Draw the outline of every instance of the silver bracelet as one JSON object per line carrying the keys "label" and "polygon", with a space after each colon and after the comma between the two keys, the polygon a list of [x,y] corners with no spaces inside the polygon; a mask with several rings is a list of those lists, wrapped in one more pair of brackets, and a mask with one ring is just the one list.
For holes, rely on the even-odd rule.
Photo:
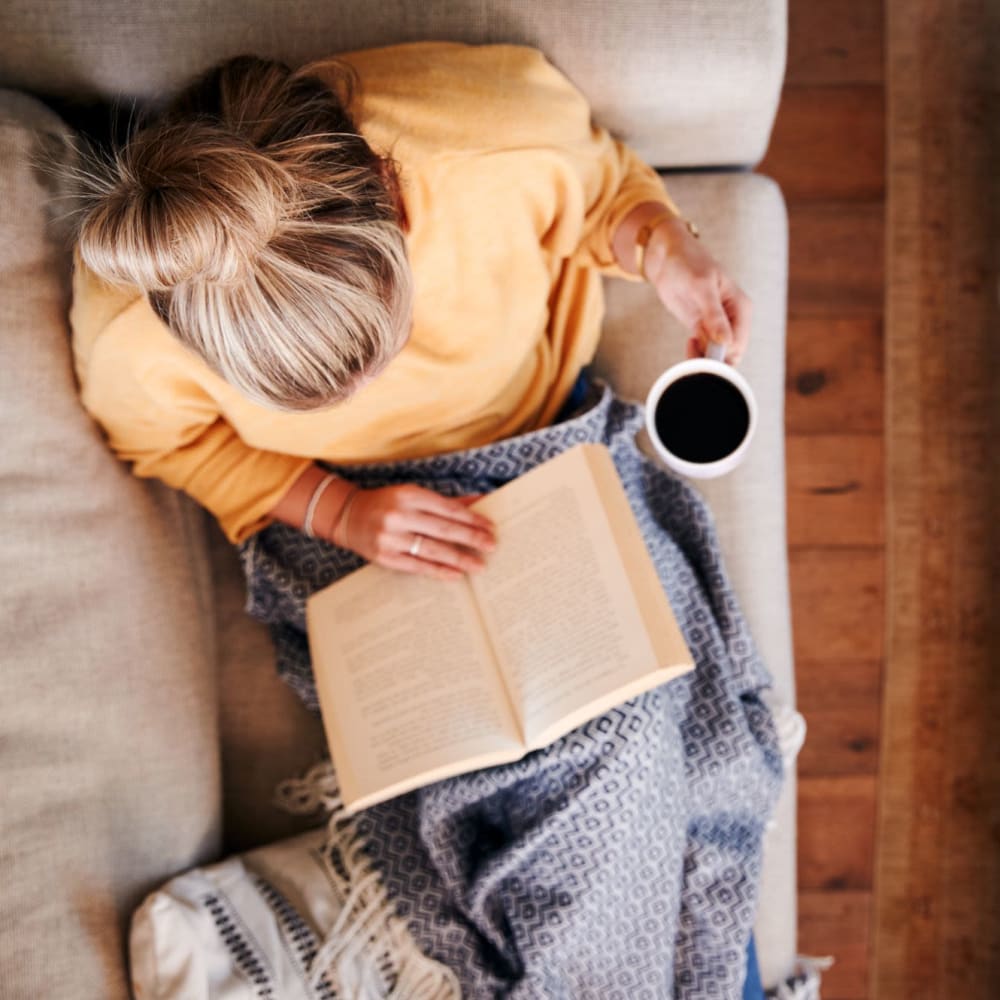
{"label": "silver bracelet", "polygon": [[314,533],[312,523],[315,512],[321,497],[326,489],[336,477],[331,474],[327,474],[316,486],[307,506],[303,524],[303,531],[307,536],[312,538],[316,537]]}

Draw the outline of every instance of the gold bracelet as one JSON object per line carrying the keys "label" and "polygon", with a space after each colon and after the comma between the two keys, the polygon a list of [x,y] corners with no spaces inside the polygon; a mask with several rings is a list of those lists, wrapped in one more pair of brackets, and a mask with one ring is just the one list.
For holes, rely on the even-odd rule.
{"label": "gold bracelet", "polygon": [[[343,548],[347,548],[347,520],[350,508],[360,492],[360,487],[354,484],[348,494],[343,501],[341,509],[335,522],[331,530],[330,537],[333,542]],[[343,545],[336,541],[337,530],[342,524],[344,525],[344,541]]]}
{"label": "gold bracelet", "polygon": [[678,218],[685,226],[690,234],[695,238],[700,238],[700,233],[696,225],[689,220],[685,219],[671,210],[668,210],[642,226],[637,232],[635,246],[635,256],[636,270],[640,277],[646,280],[645,267],[645,257],[652,233],[666,221]]}

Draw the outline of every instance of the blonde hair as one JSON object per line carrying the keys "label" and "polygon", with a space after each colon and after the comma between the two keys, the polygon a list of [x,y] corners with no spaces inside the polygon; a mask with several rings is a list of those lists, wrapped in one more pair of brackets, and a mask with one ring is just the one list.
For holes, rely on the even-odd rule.
{"label": "blonde hair", "polygon": [[397,180],[392,162],[376,154],[358,133],[346,109],[353,82],[346,71],[339,82],[348,92],[343,99],[320,79],[295,73],[281,63],[244,56],[222,63],[193,82],[148,126],[140,128],[123,147],[89,170],[77,238],[83,263],[108,281],[138,286],[176,337],[205,361],[212,370],[256,403],[293,412],[327,406],[345,397],[392,359],[407,338],[413,287],[401,225]]}

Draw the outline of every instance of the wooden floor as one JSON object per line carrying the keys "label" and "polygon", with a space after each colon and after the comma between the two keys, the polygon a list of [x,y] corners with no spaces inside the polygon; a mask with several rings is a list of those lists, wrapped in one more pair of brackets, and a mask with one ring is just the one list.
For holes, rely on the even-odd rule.
{"label": "wooden floor", "polygon": [[995,611],[987,610],[996,584],[996,529],[997,473],[986,425],[998,423],[996,319],[988,275],[996,276],[989,217],[999,167],[980,148],[996,93],[971,76],[991,65],[982,43],[984,5],[964,0],[839,0],[791,0],[787,79],[770,151],[760,170],[779,181],[788,200],[791,230],[787,410],[789,537],[798,698],[810,730],[799,764],[799,951],[836,957],[824,978],[823,1000],[997,997],[1000,863],[1000,779],[990,732],[998,706]]}
{"label": "wooden floor", "polygon": [[881,684],[885,651],[884,408],[884,256],[886,185],[884,33],[882,0],[790,0],[788,61],[785,87],[769,154],[759,169],[782,184],[790,217],[790,280],[786,427],[787,439],[789,540],[798,701],[810,729],[799,762],[799,951],[809,955],[834,955],[837,963],[824,975],[823,1000],[859,1000],[870,996]]}
{"label": "wooden floor", "polygon": [[1000,432],[1000,304],[997,281],[1000,193],[1000,6],[993,0],[886,0],[888,166],[886,312],[887,599],[888,627],[883,687],[872,996],[991,1000],[1000,994],[1000,755],[995,740],[1000,707],[1000,619],[995,608],[1000,571],[1000,463],[996,456]]}

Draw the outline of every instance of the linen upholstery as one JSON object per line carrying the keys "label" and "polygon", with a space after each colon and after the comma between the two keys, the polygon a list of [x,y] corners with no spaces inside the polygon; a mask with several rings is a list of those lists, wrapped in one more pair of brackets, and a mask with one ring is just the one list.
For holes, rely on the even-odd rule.
{"label": "linen upholstery", "polygon": [[375,7],[367,0],[240,0],[186,0],[137,4],[130,0],[47,0],[6,0],[0,7],[0,85],[60,96],[147,98],[170,89],[222,57],[249,51],[299,64],[340,51],[418,40],[521,43],[537,46],[584,91],[600,121],[629,142],[650,164],[675,166],[754,164],[763,157],[776,109],[785,62],[787,0],[636,0],[618,6],[592,0],[463,0],[384,0]]}
{"label": "linen upholstery", "polygon": [[2,696],[0,700],[0,992],[6,997],[108,998],[123,995],[122,935],[129,912],[151,888],[183,867],[218,855],[220,777],[211,592],[201,518],[186,499],[166,489],[138,482],[111,455],[75,397],[66,325],[68,256],[46,231],[44,210],[49,194],[28,163],[39,146],[51,157],[65,152],[65,129],[46,108],[24,95],[0,91],[0,413],[5,433],[0,458],[0,518],[5,530],[0,556]]}
{"label": "linen upholstery", "polygon": [[281,780],[300,774],[325,755],[325,738],[319,721],[277,676],[273,644],[265,627],[244,614],[246,589],[236,550],[206,513],[215,594],[220,696],[219,717],[222,757],[224,850],[228,853],[263,844],[315,826],[318,817],[293,816],[277,808],[273,802],[274,791]]}
{"label": "linen upholstery", "polygon": [[[207,521],[181,497],[133,478],[112,458],[75,400],[66,327],[69,259],[42,238],[44,190],[24,160],[35,141],[47,142],[57,156],[64,131],[51,113],[22,95],[0,92],[0,407],[8,434],[0,469],[0,505],[8,530],[0,568],[4,689],[0,717],[0,992],[14,996],[125,997],[121,927],[141,895],[182,869],[302,828],[268,803],[276,779],[302,770],[323,745],[318,726],[276,678],[268,636],[242,615],[243,586],[233,553]],[[626,135],[646,158],[673,166],[752,162],[762,156],[776,105],[784,58],[785,0],[639,0],[623,8],[561,2],[545,9],[522,3],[325,4],[177,0],[169,4],[9,0],[0,6],[0,82],[66,98],[156,93],[220,57],[257,47],[297,62],[335,50],[424,37],[537,43],[588,94],[601,120]],[[743,368],[755,386],[763,415],[781,413],[784,386],[776,375],[783,355],[785,220],[778,190],[751,175],[669,175],[669,188],[755,302],[755,341]],[[792,695],[783,524],[784,481],[780,450],[761,457],[769,432],[762,423],[757,446],[739,477],[708,486],[736,591],[780,690]],[[599,360],[623,391],[639,397],[665,362],[682,351],[681,339],[660,336],[669,323],[645,287],[610,281],[608,329]],[[765,983],[789,971],[794,950],[794,787],[787,785],[768,852],[757,935]]]}

